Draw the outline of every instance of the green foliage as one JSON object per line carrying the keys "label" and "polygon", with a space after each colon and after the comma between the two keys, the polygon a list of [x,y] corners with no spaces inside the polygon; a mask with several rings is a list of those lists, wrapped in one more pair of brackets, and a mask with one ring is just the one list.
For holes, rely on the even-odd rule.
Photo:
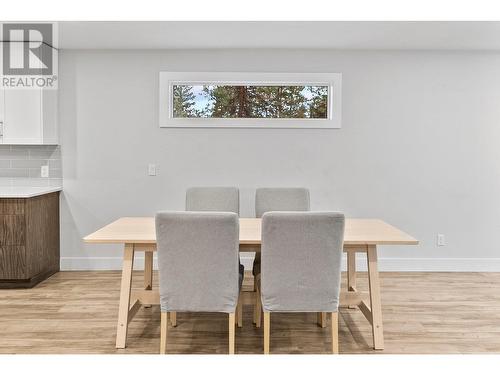
{"label": "green foliage", "polygon": [[325,86],[311,86],[310,91],[312,92],[313,96],[309,104],[309,113],[310,113],[309,117],[314,118],[327,118],[328,96],[328,88]]}
{"label": "green foliage", "polygon": [[205,85],[199,91],[203,97],[205,104],[204,108],[195,108],[196,99],[193,90],[193,86],[174,86],[174,117],[233,118],[327,118],[328,86],[240,86],[218,85]]}
{"label": "green foliage", "polygon": [[195,105],[195,95],[192,86],[174,85],[173,88],[173,109],[174,117],[197,117],[197,112],[194,107]]}

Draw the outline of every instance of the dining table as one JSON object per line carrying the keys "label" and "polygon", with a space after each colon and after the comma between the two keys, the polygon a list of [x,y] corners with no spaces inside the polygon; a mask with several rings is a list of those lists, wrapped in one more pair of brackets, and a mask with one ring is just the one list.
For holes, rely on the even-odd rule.
{"label": "dining table", "polygon": [[[343,250],[346,254],[347,262],[347,279],[346,288],[340,292],[340,307],[358,308],[372,326],[373,348],[377,350],[384,350],[384,339],[379,271],[378,266],[377,247],[383,245],[417,245],[418,241],[410,235],[380,219],[346,218]],[[126,348],[128,325],[142,305],[146,307],[160,304],[159,290],[153,290],[153,256],[156,249],[155,217],[122,217],[83,238],[84,242],[94,244],[119,244],[123,246],[123,257],[116,341],[116,348]],[[259,252],[261,243],[261,218],[239,218],[239,232],[240,252]],[[368,278],[368,291],[359,291],[356,284],[356,253],[366,254]],[[144,253],[143,289],[132,289],[132,281],[134,265],[134,257],[135,253]],[[242,292],[242,304],[255,304],[257,296],[255,291]],[[241,325],[241,318],[238,318],[238,325]]]}

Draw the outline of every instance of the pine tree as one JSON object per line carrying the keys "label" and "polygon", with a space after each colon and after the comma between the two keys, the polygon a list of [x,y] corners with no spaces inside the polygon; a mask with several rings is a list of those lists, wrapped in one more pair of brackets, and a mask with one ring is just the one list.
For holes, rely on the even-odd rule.
{"label": "pine tree", "polygon": [[173,85],[173,113],[175,118],[197,117],[198,114],[194,107],[195,105],[195,95],[193,92],[193,87],[184,85]]}
{"label": "pine tree", "polygon": [[203,87],[203,92],[208,100],[205,110],[194,113],[200,117],[231,118],[327,118],[328,86],[260,86],[252,85],[246,86],[208,85]]}
{"label": "pine tree", "polygon": [[252,108],[253,104],[252,95],[252,87],[246,86],[222,86],[205,86],[204,89],[205,94],[210,98],[210,103],[204,111],[207,117],[228,118],[246,118],[252,116]]}
{"label": "pine tree", "polygon": [[309,105],[309,118],[327,118],[328,96],[328,86],[312,86],[309,88],[312,94],[312,98]]}

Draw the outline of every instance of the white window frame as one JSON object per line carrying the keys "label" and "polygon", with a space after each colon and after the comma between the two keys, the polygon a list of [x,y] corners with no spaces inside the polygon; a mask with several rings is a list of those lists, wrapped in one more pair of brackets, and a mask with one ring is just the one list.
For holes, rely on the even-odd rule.
{"label": "white window frame", "polygon": [[[221,72],[160,72],[159,83],[159,117],[160,127],[173,128],[181,127],[194,128],[217,127],[240,128],[306,128],[311,129],[334,128],[341,128],[341,103],[342,73],[277,73]],[[173,118],[173,85],[201,85],[203,84],[230,85],[275,85],[328,86],[328,119],[317,119],[303,118],[299,119],[253,118]]]}

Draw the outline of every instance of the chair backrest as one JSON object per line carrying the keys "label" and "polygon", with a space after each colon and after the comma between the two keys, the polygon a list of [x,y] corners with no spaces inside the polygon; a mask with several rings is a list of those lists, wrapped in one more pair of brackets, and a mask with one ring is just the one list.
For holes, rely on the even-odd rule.
{"label": "chair backrest", "polygon": [[159,212],[156,216],[156,225],[157,247],[160,287],[160,301],[162,311],[188,311],[221,312],[234,313],[237,304],[239,289],[238,281],[239,247],[239,223],[237,214],[229,212]]}
{"label": "chair backrest", "polygon": [[191,187],[186,192],[186,211],[206,211],[229,212],[233,212],[239,215],[239,189],[235,187]]}
{"label": "chair backrest", "polygon": [[305,188],[259,188],[256,190],[255,205],[256,217],[262,217],[264,213],[271,211],[310,211],[310,205],[309,190]]}
{"label": "chair backrest", "polygon": [[334,312],[338,309],[345,219],[343,214],[332,212],[270,212],[263,215],[262,221],[261,278],[261,294],[264,311]]}

